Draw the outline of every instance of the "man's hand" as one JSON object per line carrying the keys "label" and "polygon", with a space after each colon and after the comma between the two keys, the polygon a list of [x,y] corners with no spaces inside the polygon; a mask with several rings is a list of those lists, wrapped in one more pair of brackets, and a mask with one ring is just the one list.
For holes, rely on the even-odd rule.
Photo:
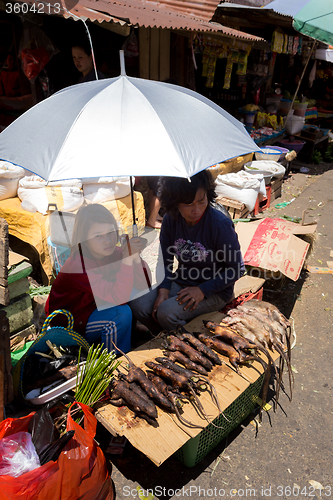
{"label": "man's hand", "polygon": [[204,298],[204,294],[199,287],[186,287],[178,292],[177,296],[178,296],[176,300],[178,301],[179,305],[181,305],[187,302],[187,303],[184,307],[184,311],[188,310],[189,308],[191,312],[195,310],[198,305]]}
{"label": "man's hand", "polygon": [[155,321],[158,322],[156,315],[158,309],[161,304],[166,300],[168,300],[169,296],[169,291],[168,289],[160,288],[158,292],[158,295],[153,307],[153,309],[152,316]]}

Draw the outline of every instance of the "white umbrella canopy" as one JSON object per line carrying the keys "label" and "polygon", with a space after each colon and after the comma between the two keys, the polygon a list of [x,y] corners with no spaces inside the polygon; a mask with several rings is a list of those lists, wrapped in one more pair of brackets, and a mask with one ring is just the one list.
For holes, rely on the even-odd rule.
{"label": "white umbrella canopy", "polygon": [[184,177],[190,177],[208,167],[235,157],[260,150],[241,123],[213,102],[194,91],[175,85],[120,75],[119,77],[78,84],[64,89],[36,105],[18,118],[0,134],[0,158],[21,166],[49,181],[106,176],[149,176],[154,175]]}

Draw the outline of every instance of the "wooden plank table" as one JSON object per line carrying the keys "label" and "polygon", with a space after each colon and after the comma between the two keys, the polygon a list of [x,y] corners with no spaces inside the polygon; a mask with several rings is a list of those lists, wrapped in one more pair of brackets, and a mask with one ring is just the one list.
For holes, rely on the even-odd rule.
{"label": "wooden plank table", "polygon": [[[157,426],[153,427],[141,418],[133,419],[133,412],[126,407],[118,408],[108,403],[100,404],[95,414],[98,421],[113,435],[125,436],[133,446],[142,452],[155,464],[159,466],[190,439],[196,436],[201,432],[202,428],[190,428],[180,423],[175,415],[165,412],[158,408]],[[239,375],[225,363],[220,366],[215,366],[209,375],[209,379],[216,389],[222,412],[263,373],[262,364],[255,362],[250,366],[244,366],[240,368],[241,375]],[[145,368],[145,361],[152,360],[158,356],[162,356],[161,339],[155,339],[131,351],[128,355],[133,362],[138,366]],[[186,326],[187,331],[203,331],[207,332],[202,323],[203,318],[218,322],[225,316],[223,313],[217,312],[200,316],[200,326],[197,318]],[[198,426],[207,427],[208,422],[198,414],[192,405],[185,403],[183,417]],[[213,420],[220,415],[219,411],[212,401],[208,393],[202,392],[199,398],[210,419]],[[273,359],[277,359],[278,355],[271,352]],[[229,363],[228,359],[221,355],[222,360]],[[122,361],[127,364],[126,360]]]}

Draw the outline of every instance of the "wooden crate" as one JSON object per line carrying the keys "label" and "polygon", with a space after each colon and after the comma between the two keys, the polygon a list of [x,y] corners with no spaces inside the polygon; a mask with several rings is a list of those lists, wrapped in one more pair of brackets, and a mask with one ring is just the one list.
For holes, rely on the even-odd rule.
{"label": "wooden crate", "polygon": [[218,197],[216,200],[217,203],[219,203],[224,206],[230,215],[232,219],[236,219],[245,218],[249,215],[249,211],[245,204],[242,203],[238,201],[223,197]]}
{"label": "wooden crate", "polygon": [[280,197],[281,197],[282,191],[283,177],[280,178],[271,180],[271,194],[270,201],[271,203],[276,199]]}

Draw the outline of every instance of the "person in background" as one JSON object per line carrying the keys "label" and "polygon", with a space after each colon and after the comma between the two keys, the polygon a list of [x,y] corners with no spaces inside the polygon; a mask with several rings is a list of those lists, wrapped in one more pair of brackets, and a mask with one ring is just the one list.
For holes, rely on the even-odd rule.
{"label": "person in background", "polygon": [[[147,327],[154,335],[162,330],[173,330],[202,314],[221,310],[233,297],[234,283],[244,274],[244,265],[237,236],[232,220],[222,212],[213,208],[212,204],[216,197],[215,186],[210,173],[206,170],[191,177],[191,182],[184,178],[162,177],[159,195],[161,206],[165,211],[160,234],[160,242],[163,258],[165,276],[160,285],[145,295],[129,303],[135,318]],[[174,256],[178,261],[178,269],[173,270]]]}
{"label": "person in background", "polygon": [[[74,318],[74,330],[86,338],[89,343],[102,342],[109,351],[115,350],[112,341],[124,352],[128,352],[131,348],[132,314],[131,310],[127,303],[136,291],[147,289],[147,279],[144,269],[149,277],[149,269],[145,262],[141,259],[139,254],[143,249],[143,240],[139,238],[132,238],[122,246],[117,246],[118,238],[117,223],[112,213],[103,206],[98,204],[90,204],[79,209],[76,216],[73,229],[71,252],[69,257],[62,267],[53,284],[45,308],[47,315],[58,309],[65,309],[71,312]],[[61,324],[63,320],[62,315],[58,315],[54,321]]]}
{"label": "person in background", "polygon": [[[82,76],[79,79],[77,83],[81,83],[96,80],[96,76],[91,48],[89,43],[82,43],[72,45],[72,55],[74,64]],[[97,73],[98,79],[104,79],[105,75],[97,69]]]}
{"label": "person in background", "polygon": [[0,96],[11,97],[16,97],[20,95],[20,88],[19,73],[15,65],[15,60],[12,54],[8,54],[4,65],[0,73]]}

